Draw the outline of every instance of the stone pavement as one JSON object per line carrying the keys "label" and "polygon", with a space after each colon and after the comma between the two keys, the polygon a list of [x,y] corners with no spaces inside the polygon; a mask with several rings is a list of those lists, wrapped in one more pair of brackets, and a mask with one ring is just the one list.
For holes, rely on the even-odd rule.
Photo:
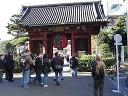
{"label": "stone pavement", "polygon": [[[14,77],[15,82],[13,82],[11,83],[5,80],[3,84],[0,84],[0,96],[93,96],[93,81],[91,76],[90,73],[78,73],[78,77],[76,78],[72,78],[70,72],[64,72],[64,80],[61,81],[61,85],[60,86],[56,86],[54,79],[54,73],[49,74],[49,86],[46,88],[43,87],[37,83],[38,84],[34,85],[30,84],[30,88],[26,89],[25,88],[21,88],[20,85],[21,74],[15,74]],[[116,88],[114,84],[106,77],[105,80],[104,92],[104,96],[124,96],[121,94],[116,94],[111,91]],[[36,75],[32,75],[33,78]],[[33,79],[32,77],[31,79]]]}

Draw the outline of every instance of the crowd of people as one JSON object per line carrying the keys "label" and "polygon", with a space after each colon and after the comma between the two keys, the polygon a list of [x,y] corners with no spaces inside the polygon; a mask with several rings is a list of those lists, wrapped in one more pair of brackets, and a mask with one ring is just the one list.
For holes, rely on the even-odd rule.
{"label": "crowd of people", "polygon": [[[28,83],[29,85],[30,79],[30,73],[31,69],[34,69],[36,75],[35,76],[33,80],[32,79],[32,84],[36,84],[37,80],[43,87],[48,87],[48,75],[51,71],[52,69],[55,74],[54,82],[55,81],[56,81],[56,85],[59,86],[61,81],[62,79],[63,81],[63,76],[62,74],[64,62],[64,58],[57,52],[56,52],[51,60],[49,59],[47,54],[37,53],[34,59],[31,55],[29,51],[30,50],[26,50],[23,54],[21,54],[19,62],[20,62],[20,67],[22,68],[22,72],[21,87],[24,88],[29,88]],[[101,61],[101,59],[97,54],[96,56],[96,60],[93,62],[92,67],[92,76],[94,79],[94,96],[98,96],[98,92],[99,94],[99,96],[103,96],[103,89],[105,73],[105,65],[103,61]],[[14,64],[13,55],[11,52],[7,52],[9,53],[5,55],[5,56],[1,54],[0,57],[0,83],[3,83],[2,76],[3,78],[3,74],[5,71],[5,79],[9,81],[10,82],[14,82],[13,77],[13,70],[15,66]],[[73,54],[71,58],[70,59],[68,55],[66,59],[69,64],[72,71],[72,76],[73,78],[77,77],[78,60],[76,54]],[[41,75],[41,74],[43,73],[44,74],[43,79]]]}
{"label": "crowd of people", "polygon": [[[63,80],[63,74],[62,74],[64,62],[64,57],[62,56],[57,52],[56,51],[52,59],[49,59],[47,54],[37,53],[36,54],[33,59],[30,52],[28,51],[30,50],[25,50],[25,52],[21,54],[20,53],[20,58],[19,60],[20,66],[22,70],[22,74],[21,85],[22,88],[29,88],[29,85],[28,87],[30,80],[31,70],[34,70],[35,74],[36,74],[34,78],[31,83],[34,84],[36,84],[37,80],[43,87],[48,87],[48,75],[52,70],[55,74],[54,82],[55,81],[56,81],[56,85],[60,86],[60,81]],[[12,52],[8,52],[5,56],[1,54],[0,57],[0,82],[3,83],[2,76],[3,78],[3,74],[5,71],[5,79],[9,81],[10,82],[14,82],[13,77],[13,70],[15,67],[13,56]],[[70,67],[72,70],[72,75],[73,77],[77,77],[77,73],[78,61],[75,57],[75,55],[74,54],[70,60],[69,56],[65,57],[65,58],[69,64],[70,62]],[[43,74],[43,78],[42,79],[41,74]]]}

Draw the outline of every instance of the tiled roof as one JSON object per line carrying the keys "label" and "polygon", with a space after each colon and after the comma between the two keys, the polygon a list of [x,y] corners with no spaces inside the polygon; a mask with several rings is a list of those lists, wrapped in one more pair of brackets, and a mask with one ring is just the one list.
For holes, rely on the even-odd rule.
{"label": "tiled roof", "polygon": [[50,5],[34,6],[24,6],[22,10],[23,10],[22,14],[23,14],[22,18],[21,18],[23,26],[41,26],[54,25],[71,24],[76,24],[87,23],[106,22],[107,20],[104,14],[103,7],[103,5],[99,2],[81,2],[77,3],[73,3],[61,4]]}

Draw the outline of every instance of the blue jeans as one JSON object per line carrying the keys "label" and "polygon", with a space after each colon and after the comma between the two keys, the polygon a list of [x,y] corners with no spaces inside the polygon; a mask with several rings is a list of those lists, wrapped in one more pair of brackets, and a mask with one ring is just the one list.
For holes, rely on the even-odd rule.
{"label": "blue jeans", "polygon": [[43,85],[48,85],[48,73],[44,73],[43,81]]}
{"label": "blue jeans", "polygon": [[23,70],[23,72],[22,76],[23,74],[21,82],[22,87],[27,87],[29,82],[30,74],[30,70]]}
{"label": "blue jeans", "polygon": [[62,71],[55,71],[55,76],[57,84],[58,82],[59,84],[62,78]]}
{"label": "blue jeans", "polygon": [[72,71],[72,77],[77,77],[77,68],[73,68]]}

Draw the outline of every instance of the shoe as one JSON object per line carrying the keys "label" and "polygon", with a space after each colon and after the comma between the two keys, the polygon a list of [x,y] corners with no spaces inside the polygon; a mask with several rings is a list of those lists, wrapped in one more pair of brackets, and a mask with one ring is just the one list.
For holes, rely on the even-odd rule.
{"label": "shoe", "polygon": [[43,85],[43,81],[42,83],[39,84]]}
{"label": "shoe", "polygon": [[56,81],[56,79],[53,80]]}
{"label": "shoe", "polygon": [[8,78],[5,78],[5,80],[8,80]]}
{"label": "shoe", "polygon": [[55,85],[60,86],[60,84],[58,83]]}
{"label": "shoe", "polygon": [[10,82],[14,82],[14,80],[7,80]]}
{"label": "shoe", "polygon": [[63,78],[60,80],[65,80]]}
{"label": "shoe", "polygon": [[58,82],[56,82],[56,85],[59,86],[61,84]]}
{"label": "shoe", "polygon": [[44,85],[43,87],[48,87],[48,85]]}
{"label": "shoe", "polygon": [[25,86],[22,88],[29,88],[29,86]]}

